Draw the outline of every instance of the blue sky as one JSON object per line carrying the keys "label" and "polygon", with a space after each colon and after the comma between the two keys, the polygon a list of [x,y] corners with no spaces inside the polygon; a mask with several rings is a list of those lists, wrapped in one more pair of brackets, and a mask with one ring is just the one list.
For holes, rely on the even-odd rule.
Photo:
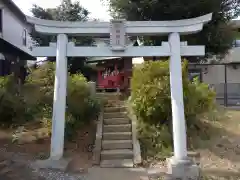
{"label": "blue sky", "polygon": [[[101,0],[79,0],[80,4],[91,12],[90,18],[96,18],[104,21],[108,21],[110,18],[110,16],[108,12],[107,11],[107,7],[102,4]],[[44,8],[51,8],[55,7],[60,4],[61,0],[13,0],[15,3],[25,14],[30,15],[31,15],[30,10],[33,4],[36,4]]]}

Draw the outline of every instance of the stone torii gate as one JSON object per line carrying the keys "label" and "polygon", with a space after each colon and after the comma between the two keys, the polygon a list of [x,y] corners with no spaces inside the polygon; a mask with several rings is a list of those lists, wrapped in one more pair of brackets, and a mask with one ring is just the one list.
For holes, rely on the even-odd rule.
{"label": "stone torii gate", "polygon": [[[183,98],[181,61],[181,56],[201,56],[205,55],[205,46],[188,46],[186,42],[180,43],[180,35],[196,33],[202,30],[204,24],[208,23],[212,19],[212,14],[208,14],[203,16],[191,19],[171,21],[135,21],[113,20],[110,22],[63,22],[48,20],[37,19],[28,17],[28,22],[33,25],[36,31],[43,34],[52,35],[57,35],[57,43],[52,43],[47,47],[35,47],[32,54],[37,57],[56,57],[56,69],[54,93],[54,99],[52,123],[52,128],[51,151],[50,159],[59,160],[63,156],[65,116],[66,96],[67,74],[67,57],[97,57],[101,56],[108,57],[158,56],[170,56],[170,74],[171,96],[172,107],[173,129],[174,151],[174,157],[170,159],[172,173],[177,169],[173,167],[179,167],[183,164],[188,164],[186,139],[186,133]],[[168,42],[163,42],[161,46],[152,46],[126,47],[126,36],[146,36],[148,35],[154,36],[165,35],[169,36]],[[103,36],[110,37],[111,42],[109,47],[76,47],[73,42],[68,42],[68,36],[93,36],[91,37]],[[183,168],[181,172],[187,171]]]}

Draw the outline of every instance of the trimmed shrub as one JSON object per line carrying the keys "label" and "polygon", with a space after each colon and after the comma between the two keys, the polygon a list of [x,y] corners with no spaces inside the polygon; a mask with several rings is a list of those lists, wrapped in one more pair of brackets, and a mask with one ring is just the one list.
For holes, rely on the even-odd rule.
{"label": "trimmed shrub", "polygon": [[[66,110],[66,122],[65,126],[66,128],[65,132],[66,138],[73,138],[78,129],[84,125],[91,122],[95,118],[99,112],[99,104],[94,98],[90,96],[90,90],[86,78],[81,74],[74,74],[72,75],[68,75],[67,89]],[[32,104],[32,112],[36,112],[43,120],[43,125],[51,131],[52,108],[53,104],[55,64],[53,63],[47,63],[32,72],[27,79],[25,86],[25,95],[28,96],[26,92],[32,92],[33,96],[31,95],[28,100],[29,104]]]}
{"label": "trimmed shrub", "polygon": [[28,112],[24,110],[27,108],[25,101],[22,95],[18,92],[18,88],[15,82],[13,75],[8,75],[10,76],[1,77],[0,80],[0,122],[2,127],[11,127],[15,125],[21,124],[21,123],[26,121],[29,120],[28,114]]}
{"label": "trimmed shrub", "polygon": [[[16,93],[12,90],[15,84],[10,81],[10,77],[7,77],[0,79],[0,104],[1,102],[0,111],[0,122],[8,122],[9,124],[22,123],[26,122],[27,118],[29,120],[42,120],[42,125],[47,128],[51,131],[52,108],[53,106],[54,82],[55,72],[55,63],[47,63],[32,71],[30,75],[27,78],[25,84],[21,88],[20,93]],[[98,101],[90,95],[90,90],[86,78],[81,74],[77,74],[73,75],[68,76],[66,108],[66,137],[71,138],[76,133],[78,128],[80,128],[84,125],[91,122],[91,120],[95,119],[98,114],[100,109]],[[20,121],[20,119],[24,119],[25,121]]]}
{"label": "trimmed shrub", "polygon": [[81,74],[76,74],[70,76],[68,84],[67,103],[67,109],[68,113],[72,115],[75,119],[80,121],[85,122],[94,117],[98,114],[99,110],[98,104],[96,100],[90,95],[90,89],[87,82],[86,78]]}
{"label": "trimmed shrub", "polygon": [[[171,103],[170,84],[169,65],[168,61],[156,61],[152,62],[150,61],[135,67],[133,72],[133,76],[131,82],[131,90],[132,88],[130,104],[139,121],[138,126],[139,137],[142,142],[148,141],[152,148],[159,152],[163,148],[172,149],[172,118]],[[195,128],[198,124],[198,117],[203,114],[212,110],[215,108],[215,92],[207,87],[209,86],[196,79],[192,82],[188,80],[187,63],[185,60],[182,67],[183,77],[183,90],[184,100],[185,116],[188,128]]]}
{"label": "trimmed shrub", "polygon": [[65,137],[69,137],[71,140],[75,134],[77,129],[81,128],[81,126],[87,124],[91,122],[91,120],[96,119],[97,116],[100,110],[100,106],[98,101],[93,97],[91,97],[90,93],[90,89],[87,82],[86,78],[81,74],[74,74],[69,77],[68,85],[67,102],[67,115],[66,130],[67,136]]}
{"label": "trimmed shrub", "polygon": [[23,89],[24,96],[26,100],[30,105],[35,106],[35,108],[36,108],[38,112],[42,107],[43,106],[52,106],[53,104],[54,81],[55,75],[55,64],[50,62],[49,62],[32,71],[31,73],[26,79]]}

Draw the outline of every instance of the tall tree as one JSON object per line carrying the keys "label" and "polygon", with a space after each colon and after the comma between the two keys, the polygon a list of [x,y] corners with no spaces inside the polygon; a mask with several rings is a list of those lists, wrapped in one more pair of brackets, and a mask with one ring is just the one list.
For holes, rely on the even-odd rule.
{"label": "tall tree", "polygon": [[[55,8],[49,8],[45,9],[39,6],[35,5],[32,7],[31,11],[34,17],[42,19],[50,20],[67,21],[87,21],[88,19],[89,11],[83,7],[82,7],[78,1],[74,2],[70,0],[62,0],[61,4]],[[81,58],[77,57],[79,58],[69,58],[68,60],[69,68],[71,73],[75,73],[79,71],[87,73],[84,65],[85,61],[86,58]],[[37,44],[42,46],[46,46],[49,45],[49,42],[56,42],[56,36],[50,36],[41,34],[33,30],[32,35],[33,39],[36,40]],[[71,41],[75,42],[76,45],[90,45],[93,43],[93,39],[90,37],[71,37]]]}
{"label": "tall tree", "polygon": [[[190,44],[201,44],[206,45],[206,50],[208,54],[225,54],[232,45],[234,33],[229,25],[230,20],[239,16],[240,10],[240,0],[102,0],[109,5],[109,9],[113,17],[119,16],[128,20],[138,21],[145,20],[150,20],[154,21],[159,20],[175,20],[188,18],[192,18],[204,15],[208,13],[213,13],[213,18],[211,22],[199,33],[194,35],[188,36],[182,38],[183,40],[187,40]],[[145,39],[145,43],[151,43],[157,45],[159,45],[162,39],[162,38],[150,37]],[[151,40],[147,41],[146,39]]]}

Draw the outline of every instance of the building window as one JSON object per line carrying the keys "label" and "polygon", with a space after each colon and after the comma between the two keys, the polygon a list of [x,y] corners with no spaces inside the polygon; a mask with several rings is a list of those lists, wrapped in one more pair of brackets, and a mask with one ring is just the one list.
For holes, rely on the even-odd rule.
{"label": "building window", "polygon": [[27,32],[25,28],[23,31],[23,45],[26,46],[27,44]]}
{"label": "building window", "polygon": [[199,81],[202,82],[202,73],[201,69],[190,69],[189,72],[188,76],[189,74],[189,80],[192,81],[196,78],[198,78]]}

